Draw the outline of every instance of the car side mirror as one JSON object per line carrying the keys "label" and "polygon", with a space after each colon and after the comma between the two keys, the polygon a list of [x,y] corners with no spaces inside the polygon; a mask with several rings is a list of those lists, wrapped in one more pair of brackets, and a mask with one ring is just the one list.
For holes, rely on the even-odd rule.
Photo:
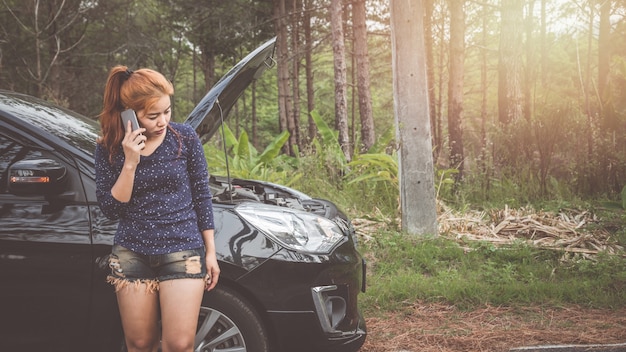
{"label": "car side mirror", "polygon": [[30,160],[22,160],[15,163],[10,166],[8,172],[8,191],[13,194],[20,196],[39,195],[51,195],[63,193],[67,177],[67,169],[60,163],[52,159],[32,159]]}

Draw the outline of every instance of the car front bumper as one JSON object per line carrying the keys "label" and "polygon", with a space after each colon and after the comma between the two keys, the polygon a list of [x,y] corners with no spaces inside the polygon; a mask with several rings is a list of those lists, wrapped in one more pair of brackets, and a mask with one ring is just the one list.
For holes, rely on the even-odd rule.
{"label": "car front bumper", "polygon": [[275,331],[277,339],[281,343],[277,348],[278,351],[285,352],[291,351],[314,352],[324,351],[327,352],[354,352],[358,351],[365,341],[367,333],[364,317],[359,313],[357,317],[358,321],[355,329],[348,331],[340,331],[330,334],[323,332],[318,321],[318,313],[314,312],[284,312],[272,311],[267,313],[272,325],[276,327]]}
{"label": "car front bumper", "polygon": [[321,351],[354,352],[359,350],[367,335],[365,320],[358,307],[358,295],[365,290],[366,263],[355,248],[352,242],[347,241],[334,250],[332,254],[324,256],[315,256],[283,250],[255,269],[251,275],[247,275],[239,282],[249,287],[254,286],[259,302],[265,309],[265,316],[277,343],[277,350],[286,352],[299,351]]}

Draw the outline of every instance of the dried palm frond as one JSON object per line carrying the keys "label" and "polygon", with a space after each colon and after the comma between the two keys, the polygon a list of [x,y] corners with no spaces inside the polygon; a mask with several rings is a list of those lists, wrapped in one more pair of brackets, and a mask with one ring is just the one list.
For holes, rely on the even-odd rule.
{"label": "dried palm frond", "polygon": [[[502,246],[522,242],[532,246],[564,252],[564,256],[571,255],[578,255],[588,258],[601,252],[612,254],[625,255],[624,248],[616,243],[608,231],[599,227],[591,229],[585,226],[598,222],[598,218],[588,211],[564,210],[557,213],[536,210],[531,207],[512,209],[508,207],[487,211],[466,211],[462,213],[455,211],[439,202],[438,207],[438,218],[439,234],[456,240],[460,242],[475,241],[483,241]],[[377,232],[389,225],[390,220],[380,221],[361,219],[354,219],[353,223],[358,235],[368,240]],[[399,224],[401,220],[394,220]]]}

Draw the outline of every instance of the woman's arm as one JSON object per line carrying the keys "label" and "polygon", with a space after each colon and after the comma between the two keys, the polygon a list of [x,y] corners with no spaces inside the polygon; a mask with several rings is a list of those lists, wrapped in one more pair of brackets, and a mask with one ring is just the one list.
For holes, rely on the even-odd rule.
{"label": "woman's arm", "polygon": [[134,184],[135,172],[140,160],[140,152],[145,146],[146,137],[141,134],[145,131],[145,128],[140,128],[131,132],[130,121],[127,123],[125,136],[122,141],[122,145],[125,157],[122,169],[115,183],[111,189],[111,194],[117,201],[125,203],[130,201]]}
{"label": "woman's arm", "polygon": [[220,269],[217,261],[213,229],[203,230],[202,234],[205,246],[206,254],[207,278],[207,283],[206,287],[207,291],[211,290],[217,285],[219,278],[220,273]]}

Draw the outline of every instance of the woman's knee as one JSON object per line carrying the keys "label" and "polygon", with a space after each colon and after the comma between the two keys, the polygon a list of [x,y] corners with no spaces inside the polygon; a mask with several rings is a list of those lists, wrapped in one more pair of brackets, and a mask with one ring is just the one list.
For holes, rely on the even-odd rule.
{"label": "woman's knee", "polygon": [[171,339],[164,339],[161,343],[161,347],[163,352],[188,352],[193,351],[194,343],[194,338],[186,338],[182,336],[177,336]]}
{"label": "woman's knee", "polygon": [[139,338],[135,338],[126,336],[126,345],[128,352],[154,352],[158,351],[159,345],[159,339],[151,337]]}

